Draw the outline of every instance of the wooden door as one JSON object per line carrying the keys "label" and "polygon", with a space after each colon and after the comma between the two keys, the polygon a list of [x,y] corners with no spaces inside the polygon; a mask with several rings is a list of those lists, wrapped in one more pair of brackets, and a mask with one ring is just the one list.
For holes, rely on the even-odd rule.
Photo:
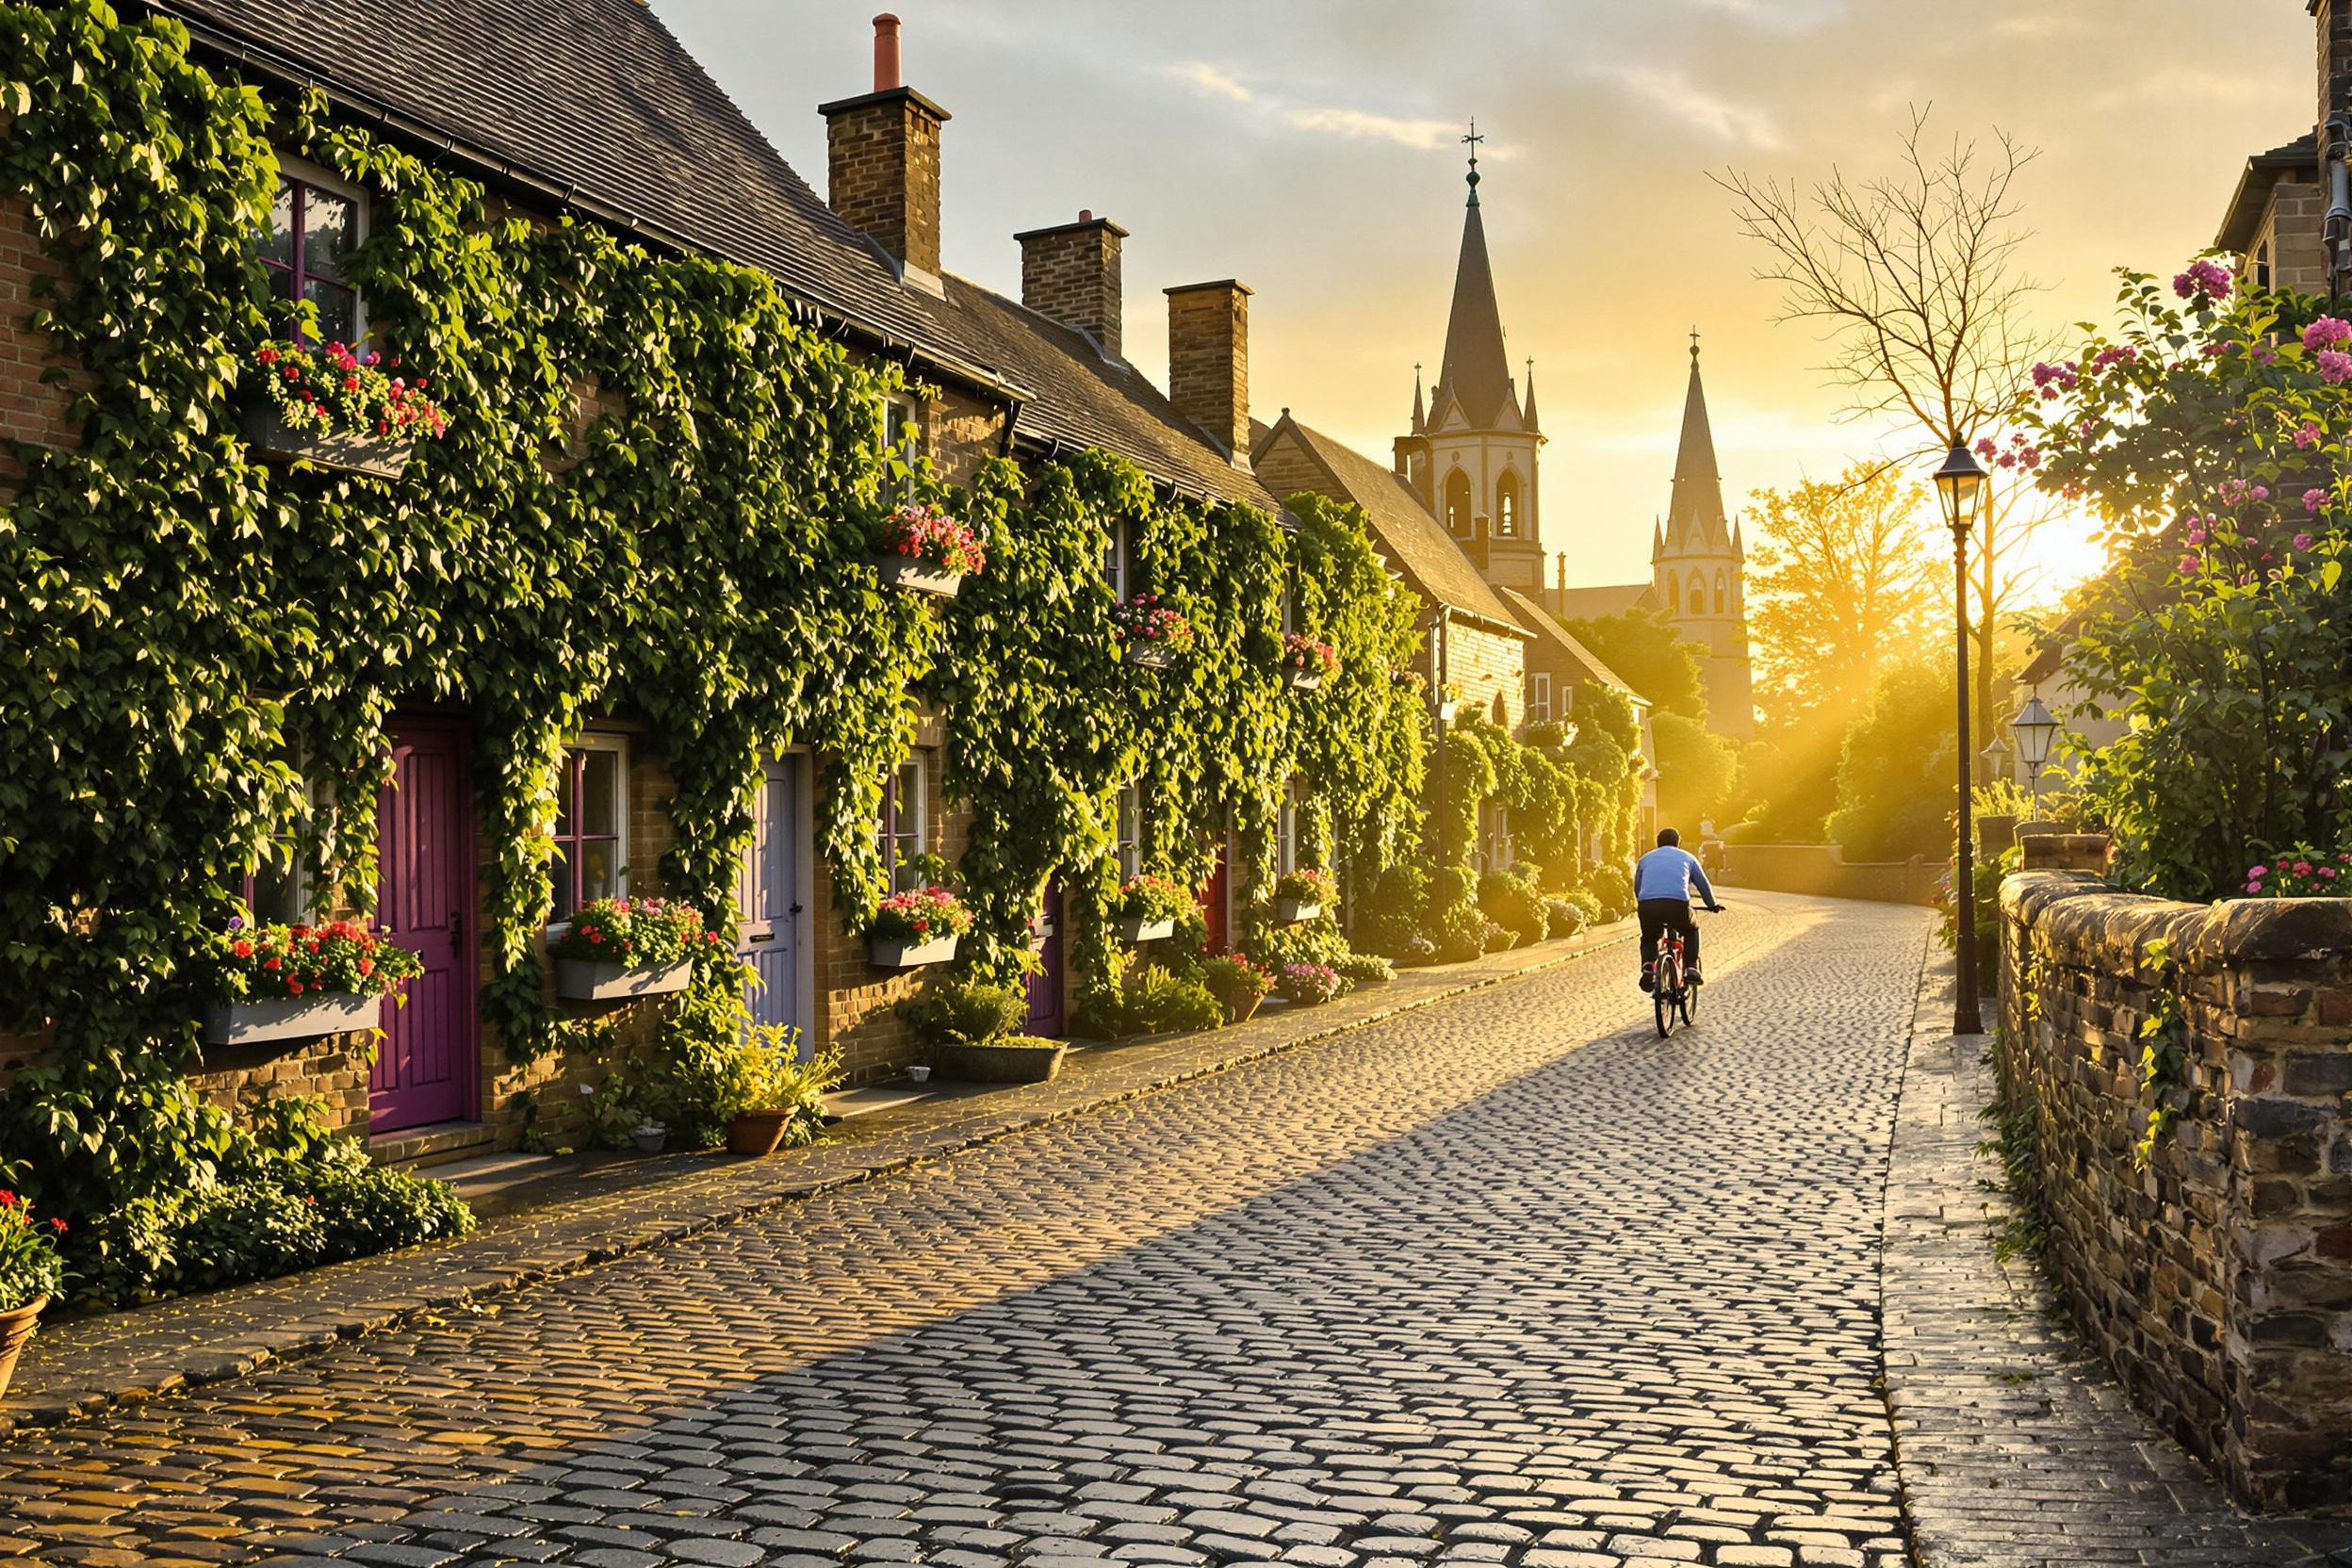
{"label": "wooden door", "polygon": [[384,1008],[384,1034],[370,1077],[370,1132],[379,1133],[473,1116],[479,1066],[477,980],[470,929],[478,901],[472,853],[467,747],[464,727],[450,722],[395,719],[390,730],[395,774],[379,799],[379,890],[377,923],[392,941],[419,953],[425,972],[405,985],[406,1004]]}
{"label": "wooden door", "polygon": [[1041,966],[1027,976],[1028,1015],[1025,1028],[1030,1035],[1048,1037],[1059,1037],[1065,1031],[1064,939],[1062,933],[1063,898],[1057,887],[1049,886],[1044,892],[1038,926],[1047,933],[1040,943],[1035,943]]}
{"label": "wooden door", "polygon": [[800,760],[788,759],[767,764],[754,807],[754,841],[745,853],[739,879],[740,956],[753,972],[747,1003],[758,1022],[799,1028],[804,1054],[810,1046],[802,1011],[800,978]]}

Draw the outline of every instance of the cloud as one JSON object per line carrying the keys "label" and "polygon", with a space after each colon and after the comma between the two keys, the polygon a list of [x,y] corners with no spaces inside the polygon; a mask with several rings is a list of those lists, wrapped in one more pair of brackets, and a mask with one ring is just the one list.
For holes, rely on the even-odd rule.
{"label": "cloud", "polygon": [[2084,34],[2090,31],[2090,24],[2080,17],[2058,14],[2008,16],[1996,23],[1990,30],[1993,37],[2011,39],[2035,39]]}
{"label": "cloud", "polygon": [[1237,103],[1250,103],[1255,97],[1250,88],[1226,72],[1205,61],[1193,60],[1172,64],[1165,68],[1167,74],[1188,84],[1201,96],[1221,98]]}
{"label": "cloud", "polygon": [[1607,73],[1613,80],[1692,128],[1716,139],[1771,152],[1784,149],[1787,143],[1767,113],[1707,91],[1678,71],[1647,67],[1622,67]]}
{"label": "cloud", "polygon": [[2247,76],[2219,74],[2211,71],[2175,65],[2157,68],[2130,82],[2115,86],[2095,95],[2088,102],[2097,110],[2131,108],[2147,111],[2156,106],[2193,103],[2219,105],[2248,105],[2267,100],[2274,94],[2269,85]]}
{"label": "cloud", "polygon": [[1684,0],[1700,10],[1724,15],[1762,26],[1788,29],[1814,28],[1846,12],[1850,0]]}
{"label": "cloud", "polygon": [[[1418,150],[1432,150],[1444,147],[1462,136],[1463,127],[1452,122],[1400,118],[1355,109],[1331,107],[1294,107],[1285,112],[1286,122],[1297,129],[1335,134],[1348,139],[1382,139]],[[1497,158],[1508,157],[1507,151],[1482,151],[1482,155]]]}

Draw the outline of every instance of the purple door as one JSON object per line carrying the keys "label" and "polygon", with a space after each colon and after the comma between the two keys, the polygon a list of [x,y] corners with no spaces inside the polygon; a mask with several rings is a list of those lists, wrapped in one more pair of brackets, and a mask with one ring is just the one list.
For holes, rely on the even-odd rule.
{"label": "purple door", "polygon": [[1062,897],[1057,887],[1047,887],[1038,919],[1032,930],[1046,932],[1041,941],[1032,940],[1042,966],[1027,977],[1028,1015],[1025,1030],[1033,1036],[1054,1037],[1064,1033],[1063,939],[1061,933]]}
{"label": "purple door", "polygon": [[766,765],[754,808],[754,837],[739,871],[738,906],[741,939],[738,956],[753,972],[746,999],[757,1023],[786,1026],[800,1031],[799,1049],[805,1057],[812,1049],[801,1006],[800,949],[800,761],[796,757]]}
{"label": "purple door", "polygon": [[406,1005],[385,1008],[384,1034],[370,1077],[370,1132],[379,1133],[471,1116],[477,1066],[475,975],[466,928],[477,901],[471,852],[466,734],[454,723],[396,719],[390,728],[395,777],[379,798],[379,925],[392,940],[421,954],[425,972],[406,984]]}

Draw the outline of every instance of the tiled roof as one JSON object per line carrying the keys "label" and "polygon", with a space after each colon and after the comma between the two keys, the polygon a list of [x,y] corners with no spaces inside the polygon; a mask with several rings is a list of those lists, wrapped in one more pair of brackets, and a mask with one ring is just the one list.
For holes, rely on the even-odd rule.
{"label": "tiled roof", "polygon": [[1606,664],[1542,606],[1514,589],[1503,588],[1497,592],[1540,644],[1548,644],[1582,671],[1587,683],[1612,687],[1625,692],[1639,707],[1649,707],[1647,700]]}
{"label": "tiled roof", "polygon": [[1551,596],[1558,601],[1557,614],[1562,619],[1599,619],[1622,613],[1650,602],[1654,585],[1647,583],[1578,587],[1556,591]]}
{"label": "tiled roof", "polygon": [[645,4],[621,0],[145,0],[151,8],[181,18],[200,39],[253,68],[323,87],[342,104],[414,139],[447,144],[499,179],[542,190],[550,210],[574,210],[674,248],[697,250],[770,272],[789,293],[890,348],[913,348],[941,368],[1025,399],[1018,429],[1032,441],[1101,446],[1136,462],[1159,481],[1269,506],[1264,488],[1225,463],[1138,372],[1104,360],[1089,340],[970,283],[949,279],[944,302],[901,283],[895,269],[869,239],[837,218]]}
{"label": "tiled roof", "polygon": [[2297,174],[2315,180],[2318,176],[2317,132],[2308,132],[2296,139],[2248,159],[2227,208],[2215,242],[2216,248],[2242,253],[2254,237],[2273,188],[2283,180]]}
{"label": "tiled roof", "polygon": [[1365,513],[1379,542],[1428,597],[1506,629],[1519,629],[1519,622],[1407,482],[1393,471],[1334,438],[1302,425],[1286,414],[1253,443],[1253,455],[1262,456],[1283,438],[1293,439],[1330,478],[1338,498],[1353,502]]}

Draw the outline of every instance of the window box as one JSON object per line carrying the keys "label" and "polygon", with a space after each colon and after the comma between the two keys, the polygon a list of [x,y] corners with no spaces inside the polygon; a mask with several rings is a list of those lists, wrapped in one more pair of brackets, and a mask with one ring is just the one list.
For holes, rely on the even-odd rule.
{"label": "window box", "polygon": [[1315,920],[1321,916],[1324,908],[1320,902],[1294,897],[1278,897],[1275,901],[1275,918],[1279,923],[1296,923]]}
{"label": "window box", "polygon": [[1129,645],[1126,651],[1127,661],[1140,668],[1157,670],[1167,669],[1174,663],[1175,650],[1166,643],[1151,642],[1136,642]]}
{"label": "window box", "polygon": [[934,1068],[941,1077],[965,1082],[1007,1084],[1046,1082],[1055,1076],[1067,1053],[1064,1042],[1023,1037],[1014,1037],[982,1043],[939,1044],[933,1047]]}
{"label": "window box", "polygon": [[1040,916],[1031,922],[1027,929],[1027,941],[1033,951],[1041,951],[1058,932],[1056,923],[1051,918]]}
{"label": "window box", "polygon": [[1174,935],[1177,923],[1174,919],[1152,919],[1142,916],[1128,916],[1118,920],[1115,925],[1121,939],[1131,944],[1138,944],[1168,939]]}
{"label": "window box", "polygon": [[256,456],[276,463],[306,462],[321,468],[395,481],[404,474],[413,454],[414,442],[390,440],[347,433],[324,433],[294,430],[274,408],[251,408],[243,414],[241,430]]}
{"label": "window box", "polygon": [[1323,682],[1322,673],[1299,670],[1291,670],[1288,675],[1288,684],[1291,689],[1300,691],[1312,691],[1319,689]]}
{"label": "window box", "polygon": [[916,557],[885,554],[874,556],[874,564],[884,585],[948,598],[957,596],[964,574]]}
{"label": "window box", "polygon": [[903,970],[951,962],[957,950],[959,936],[950,935],[916,938],[901,936],[870,936],[868,939],[870,964],[877,969]]}
{"label": "window box", "polygon": [[209,1004],[204,1012],[201,1039],[207,1045],[244,1045],[313,1038],[379,1027],[383,994],[336,992],[316,997],[293,997]]}
{"label": "window box", "polygon": [[679,959],[665,965],[630,967],[616,963],[577,959],[559,959],[556,964],[557,993],[564,1000],[579,1002],[620,1002],[683,991],[692,978],[692,959]]}

